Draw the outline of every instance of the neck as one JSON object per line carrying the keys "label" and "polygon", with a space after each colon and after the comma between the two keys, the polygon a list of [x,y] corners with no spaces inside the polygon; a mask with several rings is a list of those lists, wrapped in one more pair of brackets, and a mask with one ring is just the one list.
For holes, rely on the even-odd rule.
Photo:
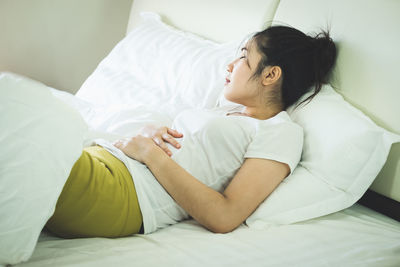
{"label": "neck", "polygon": [[246,106],[243,112],[246,116],[252,117],[257,119],[264,120],[268,119],[276,115],[280,112],[282,111],[282,109],[274,107],[261,107],[263,108],[255,107],[248,107]]}

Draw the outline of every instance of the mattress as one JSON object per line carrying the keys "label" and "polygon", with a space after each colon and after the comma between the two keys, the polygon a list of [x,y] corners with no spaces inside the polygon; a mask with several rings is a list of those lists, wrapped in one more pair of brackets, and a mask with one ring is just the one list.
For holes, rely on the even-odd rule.
{"label": "mattress", "polygon": [[349,208],[329,215],[303,222],[289,225],[272,226],[263,230],[255,230],[242,225],[232,232],[225,234],[216,234],[208,231],[193,220],[187,220],[148,235],[136,235],[131,237],[111,239],[101,238],[60,239],[44,231],[42,232],[35,250],[30,260],[17,266],[147,266],[291,266],[400,266],[400,222],[392,219],[358,204]]}

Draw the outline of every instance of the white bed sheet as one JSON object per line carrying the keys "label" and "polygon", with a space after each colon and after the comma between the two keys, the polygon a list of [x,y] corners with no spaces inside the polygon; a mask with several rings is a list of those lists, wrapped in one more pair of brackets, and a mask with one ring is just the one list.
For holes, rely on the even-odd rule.
{"label": "white bed sheet", "polygon": [[101,238],[59,239],[43,231],[30,261],[19,265],[22,266],[164,266],[319,266],[400,266],[400,223],[385,216],[360,205],[356,204],[348,209],[326,216],[300,223],[282,226],[272,226],[265,230],[254,230],[243,225],[231,233],[225,234],[215,234],[208,231],[193,220],[188,220],[148,235],[140,235],[124,238],[113,239]]}

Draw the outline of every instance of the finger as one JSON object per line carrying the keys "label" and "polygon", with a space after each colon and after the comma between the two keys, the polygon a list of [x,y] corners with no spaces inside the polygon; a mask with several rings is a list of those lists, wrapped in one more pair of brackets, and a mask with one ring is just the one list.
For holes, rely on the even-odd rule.
{"label": "finger", "polygon": [[160,147],[170,156],[172,155],[172,153],[165,144],[164,142]]}
{"label": "finger", "polygon": [[158,138],[153,138],[153,141],[162,149],[170,156],[172,155],[172,153],[168,148],[164,142]]}
{"label": "finger", "polygon": [[174,146],[174,147],[178,148],[182,147],[181,146],[172,136],[168,134],[164,134],[163,137],[163,139]]}
{"label": "finger", "polygon": [[169,128],[167,128],[167,133],[173,136],[174,137],[181,137],[184,135],[176,130]]}
{"label": "finger", "polygon": [[159,140],[158,146],[162,149],[170,156],[172,155],[172,153],[168,148],[164,142]]}

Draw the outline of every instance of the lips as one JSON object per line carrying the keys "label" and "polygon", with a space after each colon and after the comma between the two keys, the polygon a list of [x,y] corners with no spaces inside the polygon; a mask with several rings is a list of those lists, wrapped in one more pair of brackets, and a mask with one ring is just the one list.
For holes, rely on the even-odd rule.
{"label": "lips", "polygon": [[226,78],[225,81],[226,79],[225,84],[226,84],[230,83],[230,79]]}

